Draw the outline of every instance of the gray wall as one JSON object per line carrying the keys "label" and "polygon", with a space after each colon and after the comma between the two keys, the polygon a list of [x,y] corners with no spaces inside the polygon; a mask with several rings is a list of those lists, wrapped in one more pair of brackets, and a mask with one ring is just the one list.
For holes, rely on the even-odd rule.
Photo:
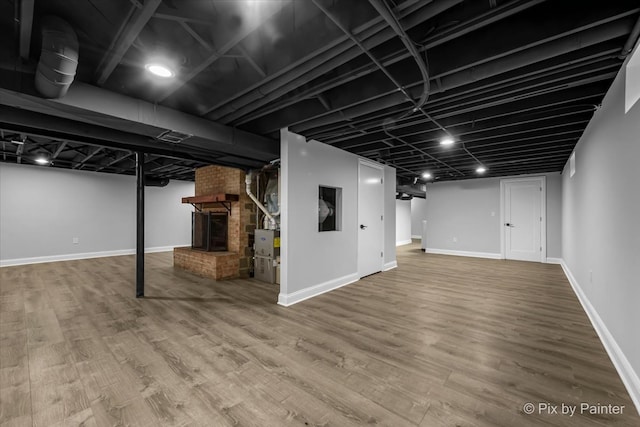
{"label": "gray wall", "polygon": [[396,207],[395,203],[396,185],[396,169],[385,165],[384,168],[384,190],[385,194],[384,199],[384,224],[385,228],[384,235],[384,269],[388,269],[397,266],[396,259]]}
{"label": "gray wall", "polygon": [[[306,141],[304,137],[282,129],[281,134],[282,211],[281,226],[282,247],[281,284],[279,303],[285,305],[291,304],[358,279],[358,217],[357,213],[358,171],[358,156],[316,141]],[[342,188],[342,231],[317,232],[318,185],[323,185]],[[385,261],[395,262],[395,172],[394,168],[384,167],[385,193],[384,208],[385,222]]]}
{"label": "gray wall", "polygon": [[602,107],[596,112],[576,147],[576,174],[570,178],[567,164],[563,178],[563,259],[578,285],[604,324],[635,372],[635,389],[636,403],[640,409],[640,293],[640,179],[638,173],[640,158],[640,105],[636,104],[625,115],[625,96],[624,91],[625,71],[624,66],[603,100]]}
{"label": "gray wall", "polygon": [[[119,175],[67,170],[46,167],[1,163],[0,169],[0,259],[3,265],[80,257],[89,254],[117,251],[132,251],[135,247],[135,233],[136,183],[134,177]],[[189,182],[172,181],[166,188],[146,188],[146,248],[190,245],[190,206],[181,204],[181,197],[193,194],[194,184]],[[73,244],[73,237],[79,238],[79,244]]]}
{"label": "gray wall", "polygon": [[411,201],[407,200],[396,200],[396,246],[411,243]]}
{"label": "gray wall", "polygon": [[[460,181],[453,181],[428,184],[426,194],[427,248],[452,251],[460,251],[496,255],[500,255],[500,178],[482,178]],[[556,174],[546,174],[547,198],[547,257],[559,258],[562,252],[561,237],[561,176]]]}
{"label": "gray wall", "polygon": [[426,199],[422,198],[414,197],[411,201],[411,232],[412,238],[422,238],[422,221],[426,219]]}

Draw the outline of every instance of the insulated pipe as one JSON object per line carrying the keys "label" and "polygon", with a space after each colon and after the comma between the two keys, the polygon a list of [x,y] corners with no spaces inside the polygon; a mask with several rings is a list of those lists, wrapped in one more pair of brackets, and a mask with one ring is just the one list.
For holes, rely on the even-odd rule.
{"label": "insulated pipe", "polygon": [[78,39],[72,27],[65,21],[57,17],[50,16],[45,18],[42,27],[42,50],[36,71],[35,86],[38,92],[45,98],[60,98],[65,95],[74,79],[78,63]]}
{"label": "insulated pipe", "polygon": [[[255,196],[252,192],[250,188],[252,180],[251,177],[251,173],[247,173],[245,177],[246,193],[250,198],[265,215],[268,219],[271,225],[275,230],[276,226],[276,220],[272,215],[265,207]],[[279,215],[279,210],[278,213]]]}

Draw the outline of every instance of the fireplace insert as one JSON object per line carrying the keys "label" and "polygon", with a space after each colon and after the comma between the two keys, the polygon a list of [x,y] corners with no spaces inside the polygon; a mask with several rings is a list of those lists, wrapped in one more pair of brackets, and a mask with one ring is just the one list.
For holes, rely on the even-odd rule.
{"label": "fireplace insert", "polygon": [[204,251],[228,251],[228,217],[227,213],[215,212],[192,212],[192,248]]}

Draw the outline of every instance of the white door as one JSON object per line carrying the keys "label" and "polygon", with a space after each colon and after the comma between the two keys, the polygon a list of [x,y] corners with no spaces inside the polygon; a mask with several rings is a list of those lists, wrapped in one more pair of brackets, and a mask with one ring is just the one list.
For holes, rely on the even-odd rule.
{"label": "white door", "polygon": [[502,180],[503,191],[502,197],[503,203],[503,254],[506,259],[543,262],[545,256],[544,239],[545,232],[544,185],[544,178],[532,178],[530,179]]}
{"label": "white door", "polygon": [[383,266],[383,234],[384,230],[383,223],[384,200],[383,179],[383,168],[361,162],[359,166],[358,209],[358,268],[359,276],[363,277],[381,271]]}

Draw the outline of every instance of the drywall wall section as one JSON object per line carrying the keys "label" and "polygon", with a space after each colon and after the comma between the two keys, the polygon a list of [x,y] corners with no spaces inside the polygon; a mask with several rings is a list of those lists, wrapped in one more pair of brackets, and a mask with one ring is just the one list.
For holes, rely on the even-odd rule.
{"label": "drywall wall section", "polygon": [[627,113],[633,106],[637,104],[640,99],[640,50],[637,48],[626,64],[625,81],[625,113]]}
{"label": "drywall wall section", "polygon": [[411,201],[411,232],[412,238],[417,239],[422,239],[422,221],[426,219],[426,199],[422,198],[414,197]]}
{"label": "drywall wall section", "polygon": [[[0,265],[12,265],[134,253],[135,237],[136,177],[33,166],[2,163],[0,169]],[[145,243],[148,250],[170,250],[173,246],[190,245],[191,206],[181,204],[180,198],[193,194],[193,182],[171,181],[167,187],[146,187]]]}
{"label": "drywall wall section", "polygon": [[411,244],[411,201],[407,200],[396,200],[396,246]]}
{"label": "drywall wall section", "polygon": [[604,98],[601,109],[597,110],[575,148],[576,172],[571,178],[566,164],[563,176],[563,206],[562,211],[563,257],[565,270],[640,412],[640,342],[638,328],[640,324],[640,244],[640,180],[638,176],[638,162],[640,158],[640,102],[636,104],[625,113],[625,69],[624,65]]}
{"label": "drywall wall section", "polygon": [[[304,137],[282,129],[281,134],[281,179],[282,183],[281,202],[281,283],[278,303],[287,306],[358,280],[358,214],[357,210],[358,178],[358,156],[313,140],[307,141]],[[318,232],[318,196],[319,186],[342,188],[341,231]],[[386,260],[395,263],[395,171],[391,168],[385,168],[384,182],[393,182],[392,186],[385,185],[385,253],[390,235],[394,259]],[[388,212],[388,188],[392,188],[391,199],[391,212]]]}
{"label": "drywall wall section", "polygon": [[[500,258],[500,178],[484,178],[459,181],[452,181],[432,184],[428,185],[426,195],[427,251],[493,258]],[[561,181],[559,173],[546,174],[547,196],[547,258],[561,258]]]}
{"label": "drywall wall section", "polygon": [[547,258],[548,262],[558,263],[562,255],[562,175],[557,173],[546,174],[546,200],[547,220],[546,224],[547,230]]}
{"label": "drywall wall section", "polygon": [[195,194],[193,182],[177,181],[170,181],[166,187],[145,187],[145,248],[165,248],[169,250],[177,246],[191,246],[191,212],[195,209],[191,206],[180,203],[182,198]]}
{"label": "drywall wall section", "polygon": [[384,203],[384,224],[385,228],[384,235],[384,243],[383,270],[388,270],[397,267],[396,254],[396,207],[395,203],[396,185],[396,171],[394,167],[384,166],[384,192],[385,196]]}

